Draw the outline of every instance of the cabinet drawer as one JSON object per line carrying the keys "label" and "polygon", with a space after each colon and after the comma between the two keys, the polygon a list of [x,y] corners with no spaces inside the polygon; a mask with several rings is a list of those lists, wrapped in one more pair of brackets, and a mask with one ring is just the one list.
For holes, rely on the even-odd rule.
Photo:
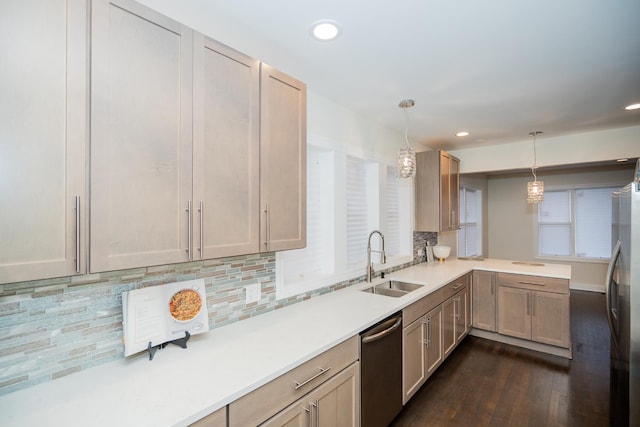
{"label": "cabinet drawer", "polygon": [[417,319],[438,305],[442,303],[443,299],[443,293],[441,288],[403,309],[403,328],[406,327],[412,323]]}
{"label": "cabinet drawer", "polygon": [[226,407],[224,407],[211,414],[190,425],[189,427],[226,427],[226,422],[227,416]]}
{"label": "cabinet drawer", "polygon": [[470,281],[471,274],[469,273],[454,280],[446,285],[442,288],[443,292],[443,300],[445,300],[452,296],[459,291],[464,287],[469,285]]}
{"label": "cabinet drawer", "polygon": [[[235,401],[229,405],[229,426],[246,426],[259,424],[272,416],[344,369],[358,359],[359,336],[355,336],[321,354]],[[325,370],[323,374],[321,369]]]}
{"label": "cabinet drawer", "polygon": [[537,290],[565,294],[569,293],[569,280],[565,279],[554,278],[538,276],[507,273],[498,273],[498,281],[499,285],[506,286],[516,287],[524,289]]}

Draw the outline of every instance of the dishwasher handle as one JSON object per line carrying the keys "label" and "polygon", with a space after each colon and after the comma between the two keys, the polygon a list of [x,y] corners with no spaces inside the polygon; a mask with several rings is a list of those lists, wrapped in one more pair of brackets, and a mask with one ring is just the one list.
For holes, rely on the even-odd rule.
{"label": "dishwasher handle", "polygon": [[391,318],[374,328],[362,334],[362,344],[373,342],[383,338],[393,332],[401,326],[402,320],[402,316]]}

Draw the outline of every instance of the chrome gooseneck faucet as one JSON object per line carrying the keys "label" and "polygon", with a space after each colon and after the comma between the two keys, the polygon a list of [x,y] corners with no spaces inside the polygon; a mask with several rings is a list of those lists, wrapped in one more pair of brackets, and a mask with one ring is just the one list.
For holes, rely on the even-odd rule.
{"label": "chrome gooseneck faucet", "polygon": [[[367,251],[367,282],[370,283],[375,273],[371,259],[371,252],[381,253],[381,262],[382,264],[386,263],[386,258],[384,246],[385,246],[384,241],[384,236],[379,230],[375,230],[370,233],[368,238]],[[371,249],[371,238],[374,234],[378,234],[380,237],[382,243],[382,247],[380,251],[375,251]]]}

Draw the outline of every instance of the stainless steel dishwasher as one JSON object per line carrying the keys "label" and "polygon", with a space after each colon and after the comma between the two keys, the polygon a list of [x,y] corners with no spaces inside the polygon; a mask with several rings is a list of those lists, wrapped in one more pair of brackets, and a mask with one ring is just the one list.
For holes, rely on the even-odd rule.
{"label": "stainless steel dishwasher", "polygon": [[360,365],[361,373],[361,427],[387,427],[402,409],[402,313],[399,312],[366,330],[361,333]]}

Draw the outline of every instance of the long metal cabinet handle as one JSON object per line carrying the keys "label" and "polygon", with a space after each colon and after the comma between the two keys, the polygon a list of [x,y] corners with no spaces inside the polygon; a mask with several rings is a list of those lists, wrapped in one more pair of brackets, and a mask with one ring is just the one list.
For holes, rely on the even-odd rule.
{"label": "long metal cabinet handle", "polygon": [[76,243],[75,252],[75,269],[76,273],[80,273],[80,218],[81,220],[80,213],[80,196],[75,196],[75,245]]}
{"label": "long metal cabinet handle", "polygon": [[315,419],[316,417],[316,424],[315,422],[316,427],[318,427],[320,426],[319,413],[320,409],[319,405],[319,401],[317,398],[312,404],[312,406],[315,407],[316,414]]}
{"label": "long metal cabinet handle", "polygon": [[266,224],[265,231],[265,241],[264,243],[266,251],[270,250],[270,218],[269,207],[267,203],[264,210],[265,216],[265,226]]}
{"label": "long metal cabinet handle", "polygon": [[187,208],[184,210],[187,212],[188,216],[188,247],[186,250],[188,257],[189,260],[192,260],[191,245],[192,247],[192,216],[191,212],[192,208],[192,201],[190,200],[189,199]]}
{"label": "long metal cabinet handle", "polygon": [[534,295],[533,294],[531,298],[532,312],[532,316],[536,317],[536,299]]}
{"label": "long metal cabinet handle", "polygon": [[518,284],[530,285],[537,286],[545,286],[545,284],[543,283],[532,282],[524,281],[517,281]]}
{"label": "long metal cabinet handle", "polygon": [[458,289],[463,286],[464,286],[464,283],[460,283],[458,284],[451,289],[454,291]]}
{"label": "long metal cabinet handle", "polygon": [[296,390],[304,386],[322,375],[331,370],[331,366],[326,368],[320,368],[320,372],[310,378],[306,380],[301,383],[296,381],[295,383],[294,381],[294,389]]}
{"label": "long metal cabinet handle", "polygon": [[431,342],[431,317],[427,318],[427,337],[426,342],[427,348],[430,348]]}
{"label": "long metal cabinet handle", "polygon": [[312,421],[311,408],[311,404],[310,402],[307,406],[307,407],[304,408],[308,415],[308,427],[312,427]]}
{"label": "long metal cabinet handle", "polygon": [[526,297],[527,314],[528,315],[530,315],[530,302],[529,300],[530,294],[531,293],[527,292]]}
{"label": "long metal cabinet handle", "polygon": [[612,317],[612,307],[611,302],[612,298],[611,291],[611,286],[615,269],[615,265],[617,262],[621,252],[621,241],[618,239],[614,247],[611,259],[608,266],[605,285],[605,298],[607,319],[611,333],[611,336],[615,346],[618,347],[618,343],[617,332]]}
{"label": "long metal cabinet handle", "polygon": [[391,333],[395,330],[401,325],[402,321],[402,317],[398,317],[394,324],[388,328],[380,332],[367,336],[363,336],[362,341],[361,339],[362,344],[366,344],[377,340],[383,338]]}
{"label": "long metal cabinet handle", "polygon": [[204,214],[203,211],[204,207],[203,202],[201,199],[199,207],[200,219],[200,248],[199,246],[200,258],[203,259],[204,257],[204,253],[203,255],[204,250],[203,243],[203,218]]}

